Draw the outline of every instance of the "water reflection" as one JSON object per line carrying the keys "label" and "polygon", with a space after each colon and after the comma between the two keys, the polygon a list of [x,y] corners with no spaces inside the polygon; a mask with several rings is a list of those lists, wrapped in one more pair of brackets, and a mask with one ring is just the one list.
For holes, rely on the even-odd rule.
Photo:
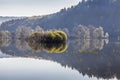
{"label": "water reflection", "polygon": [[44,44],[44,50],[48,53],[62,53],[66,51],[67,49],[67,43],[65,41],[64,43],[52,44]]}
{"label": "water reflection", "polygon": [[44,48],[44,52],[45,51],[48,53],[62,53],[66,51],[67,49],[67,42],[57,43],[48,43],[50,44],[44,43],[39,43],[33,42],[35,43],[28,43],[28,45],[29,45],[31,49],[35,50],[37,52],[41,52]]}
{"label": "water reflection", "polygon": [[[61,65],[55,62],[50,61],[46,60],[39,60],[28,58],[10,58],[8,59],[0,59],[1,64],[0,65],[0,71],[1,71],[0,75],[0,79],[3,80],[75,80],[73,79],[78,80],[88,80],[89,78],[88,76],[84,77],[79,75],[79,72],[77,70],[73,70],[67,67],[66,68],[61,66]],[[8,65],[10,66],[8,68],[7,64]],[[4,65],[5,65],[7,66],[3,66]],[[33,75],[34,74],[36,75]]]}
{"label": "water reflection", "polygon": [[[104,45],[109,43],[109,40],[107,39],[76,39],[78,40],[74,40],[70,41],[70,48],[72,46],[71,50],[72,48],[74,51],[78,51],[79,49],[80,52],[89,51],[102,50],[104,47]],[[75,45],[75,47],[73,46],[71,45]]]}
{"label": "water reflection", "polygon": [[19,39],[15,39],[15,44],[16,48],[22,51],[29,50],[30,49],[27,42],[25,40]]}
{"label": "water reflection", "polygon": [[55,43],[48,43],[50,44],[45,43],[31,42],[33,43],[29,42],[25,41],[27,40],[21,39],[10,40],[8,39],[0,39],[0,46],[3,47],[8,47],[12,45],[15,45],[16,48],[21,51],[25,51],[32,50],[38,52],[44,51],[48,53],[62,53],[66,51],[68,47],[68,46],[67,42]]}
{"label": "water reflection", "polygon": [[2,39],[1,37],[0,42],[0,46],[2,46],[6,47],[10,45],[11,43],[10,44],[10,39]]}
{"label": "water reflection", "polygon": [[[17,39],[13,40],[7,39],[0,39],[0,46],[5,47],[9,46],[14,44],[16,48],[22,51],[29,50],[31,49],[37,52],[41,52],[44,48],[44,52],[45,51],[49,53],[53,53],[57,52],[58,53],[62,53],[66,51],[68,46],[68,42],[54,43],[48,43],[50,44],[42,43],[34,42],[30,43],[32,42],[27,42],[26,40],[22,39]],[[104,47],[104,45],[109,43],[109,40],[107,39],[74,39],[76,40],[71,40],[69,41],[70,47],[71,49],[71,46],[73,50],[79,50],[83,51],[90,50],[102,50]],[[74,45],[76,46],[73,46]]]}
{"label": "water reflection", "polygon": [[[66,67],[66,66],[78,71],[80,71],[78,72],[84,76],[84,75],[88,75],[89,77],[93,77],[93,76],[99,79],[99,78],[106,79],[111,79],[115,78],[120,79],[120,68],[119,70],[120,64],[120,46],[118,43],[117,45],[110,42],[106,39],[96,39],[92,40],[88,39],[80,40],[81,39],[77,40],[69,40],[69,45],[68,47],[68,43],[54,44],[46,44],[30,43],[19,40],[15,41],[14,40],[15,44],[13,45],[13,42],[9,42],[11,43],[9,46],[1,46],[0,48],[3,53],[6,54],[17,57],[31,57],[35,59],[43,59],[56,62],[60,64],[62,65],[60,66]],[[94,53],[95,51],[99,51],[99,54],[91,54],[89,53]],[[52,54],[53,53],[65,53],[63,54]],[[81,54],[86,51],[87,54]],[[24,51],[20,49],[25,49]],[[52,53],[51,54],[47,54],[50,53]],[[39,53],[41,54],[38,54]]]}

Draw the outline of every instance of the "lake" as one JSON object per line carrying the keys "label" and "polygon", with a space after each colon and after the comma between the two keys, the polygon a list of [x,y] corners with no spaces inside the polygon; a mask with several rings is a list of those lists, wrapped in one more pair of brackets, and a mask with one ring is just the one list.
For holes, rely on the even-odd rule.
{"label": "lake", "polygon": [[119,40],[115,41],[106,39],[72,39],[74,40],[69,40],[65,43],[57,44],[39,44],[41,45],[28,43],[23,40],[1,40],[0,43],[0,73],[0,80],[99,80],[108,79],[115,80],[120,79],[120,68],[119,70],[120,64],[120,44]]}

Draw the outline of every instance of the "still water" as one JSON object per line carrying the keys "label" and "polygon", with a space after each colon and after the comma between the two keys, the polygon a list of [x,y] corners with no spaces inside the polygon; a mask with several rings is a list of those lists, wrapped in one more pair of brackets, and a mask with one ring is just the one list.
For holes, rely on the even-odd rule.
{"label": "still water", "polygon": [[1,40],[0,43],[0,80],[99,80],[107,79],[114,80],[120,79],[120,42],[118,41],[114,41],[106,39],[96,39],[92,40],[88,39],[80,40],[82,39],[77,39],[73,40],[68,40],[68,42],[59,44],[34,44],[28,43],[23,40]]}

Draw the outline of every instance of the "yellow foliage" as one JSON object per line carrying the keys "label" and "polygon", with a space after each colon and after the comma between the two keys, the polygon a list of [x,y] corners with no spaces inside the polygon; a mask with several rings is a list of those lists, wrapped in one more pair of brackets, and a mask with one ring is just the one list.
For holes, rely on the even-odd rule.
{"label": "yellow foliage", "polygon": [[37,52],[41,52],[43,49],[48,53],[62,53],[66,51],[67,47],[68,47],[66,43],[52,44],[38,43],[28,43],[29,47]]}
{"label": "yellow foliage", "polygon": [[54,31],[50,31],[42,33],[40,32],[35,32],[31,34],[28,38],[28,40],[42,42],[40,41],[45,42],[45,41],[48,42],[58,42],[56,41],[61,42],[63,42],[67,40],[67,36],[65,32],[58,30]]}
{"label": "yellow foliage", "polygon": [[[31,48],[36,51],[39,52],[43,49],[47,52],[50,53],[60,53],[64,52],[67,48],[66,39],[67,41],[67,36],[65,32],[58,30],[54,31],[48,31],[43,33],[37,32],[32,33],[28,38],[28,43]],[[47,43],[48,42],[50,43]]]}
{"label": "yellow foliage", "polygon": [[35,32],[31,34],[28,38],[28,43],[31,48],[36,51],[39,52],[43,49],[47,52],[50,53],[60,53],[64,52],[67,48],[66,39],[67,41],[67,36],[65,32],[58,30],[54,31],[48,31],[43,33],[39,32]]}
{"label": "yellow foliage", "polygon": [[67,36],[65,32],[58,30],[54,31],[48,31],[47,34],[51,35],[51,36],[53,39],[58,38],[61,40],[67,41],[65,40],[67,40]]}
{"label": "yellow foliage", "polygon": [[67,36],[65,32],[59,30],[55,30],[57,31],[53,31],[56,33],[60,35],[61,35],[61,36],[63,40],[67,40]]}
{"label": "yellow foliage", "polygon": [[[58,44],[49,44],[46,46],[44,48],[47,53],[62,53],[66,51],[68,47],[69,46],[65,43],[62,43]],[[49,46],[50,46],[50,47],[49,48]]]}

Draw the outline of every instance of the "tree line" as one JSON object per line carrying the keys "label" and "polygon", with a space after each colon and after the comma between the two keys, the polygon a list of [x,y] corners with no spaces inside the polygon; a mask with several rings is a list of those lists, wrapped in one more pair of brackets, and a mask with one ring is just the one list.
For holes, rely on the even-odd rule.
{"label": "tree line", "polygon": [[[20,26],[18,27],[15,32],[10,32],[6,30],[1,30],[0,33],[0,38],[2,39],[6,39],[10,38],[15,39],[26,39],[30,37],[31,37],[35,36],[34,37],[38,35],[38,37],[42,38],[40,39],[44,41],[48,38],[49,40],[52,36],[54,40],[55,39],[56,39],[57,42],[57,39],[61,39],[62,41],[62,39],[66,41],[67,37],[68,35],[68,37],[72,37],[82,39],[98,39],[109,38],[109,33],[104,31],[103,27],[99,26],[101,27],[97,27],[90,25],[86,26],[82,25],[79,25],[74,27],[70,30],[67,28],[62,28],[54,29],[44,30],[43,28],[39,26],[35,27],[35,29],[30,28],[32,27]],[[54,38],[55,36],[56,38]]]}

